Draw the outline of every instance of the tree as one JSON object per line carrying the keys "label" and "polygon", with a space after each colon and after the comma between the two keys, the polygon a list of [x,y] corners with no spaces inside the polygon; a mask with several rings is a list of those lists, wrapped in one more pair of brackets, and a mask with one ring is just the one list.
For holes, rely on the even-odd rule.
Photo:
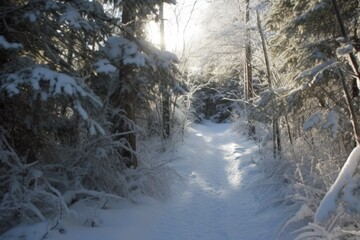
{"label": "tree", "polygon": [[[162,119],[163,127],[163,137],[165,138],[169,137],[170,133],[170,97],[168,91],[168,86],[165,85],[163,86],[164,90],[162,96],[162,109],[163,109],[162,113],[163,117]],[[167,50],[166,49],[165,42],[165,37],[164,12],[164,8],[163,3],[160,3],[159,9],[160,27],[160,40],[161,38],[160,49],[163,51]]]}
{"label": "tree", "polygon": [[[300,182],[315,190],[309,191],[305,188],[298,192],[306,197],[305,205],[314,209],[318,207],[324,191],[330,190],[324,199],[325,204],[320,207],[320,215],[315,216],[317,221],[326,215],[326,221],[331,217],[332,224],[324,224],[324,230],[335,235],[332,231],[336,231],[337,225],[345,226],[350,218],[340,213],[336,216],[329,216],[336,210],[330,204],[340,203],[351,214],[357,211],[348,199],[353,198],[358,200],[355,192],[358,185],[357,170],[349,171],[345,181],[342,173],[348,163],[341,169],[344,164],[344,156],[348,155],[358,139],[359,132],[357,124],[358,114],[354,109],[359,106],[358,97],[358,88],[355,82],[358,75],[356,54],[358,50],[358,13],[355,9],[359,1],[335,1],[331,0],[313,1],[306,1],[274,1],[268,18],[267,25],[273,32],[274,36],[270,44],[273,58],[279,69],[282,84],[275,89],[277,94],[276,101],[281,107],[280,114],[285,117],[289,117],[290,127],[296,140],[292,142],[293,146],[287,161],[297,164],[292,170],[296,176],[290,180]],[[335,180],[336,174],[331,177],[326,177],[335,172],[340,172],[337,183],[345,184],[340,187],[330,187]],[[303,229],[306,233],[299,235],[309,237],[316,236],[305,229],[315,229],[309,225]],[[297,149],[309,149],[308,154],[297,153]],[[350,162],[357,164],[357,157]],[[311,170],[311,175],[305,174]],[[323,208],[326,204],[329,208]]]}
{"label": "tree", "polygon": [[[85,171],[94,172],[94,157],[83,164],[86,157],[81,152],[81,148],[90,152],[87,144],[82,144],[92,138],[101,138],[105,133],[105,129],[96,121],[93,113],[102,108],[103,104],[84,81],[88,78],[85,74],[91,70],[97,52],[92,47],[92,40],[97,37],[100,42],[109,29],[105,21],[111,20],[104,12],[101,5],[95,2],[83,1],[60,2],[50,1],[9,1],[0,5],[2,22],[0,26],[0,49],[1,53],[0,72],[0,98],[1,122],[0,145],[1,165],[0,169],[3,179],[1,186],[1,231],[18,221],[29,221],[36,218],[43,220],[56,214],[61,219],[61,212],[66,213],[72,197],[67,201],[63,196],[69,189],[75,192],[97,187],[89,185],[88,178],[81,177]],[[78,172],[73,171],[74,164],[77,165]],[[60,153],[62,149],[67,149],[66,153]],[[114,172],[109,171],[109,176]],[[90,178],[96,178],[95,174]]]}
{"label": "tree", "polygon": [[252,58],[251,43],[251,39],[249,22],[250,18],[249,19],[250,13],[250,2],[251,1],[247,0],[245,2],[246,7],[245,12],[245,16],[246,36],[245,57],[245,98],[244,96],[245,101],[249,101],[253,96],[253,91],[252,70]]}
{"label": "tree", "polygon": [[[258,10],[256,11],[257,19],[257,23],[262,45],[265,63],[266,69],[266,74],[268,82],[269,89],[272,93],[273,89],[271,75],[271,69],[268,54],[265,36],[262,27],[260,16]],[[271,98],[272,104],[271,102],[272,108],[272,122],[273,140],[272,138],[273,144],[273,149],[274,157],[275,159],[280,152],[281,152],[281,148],[280,131],[279,126],[278,119],[276,119],[276,113],[274,100],[275,99]]]}
{"label": "tree", "polygon": [[[174,78],[176,57],[172,54],[161,51],[142,39],[143,30],[140,26],[134,29],[130,28],[134,19],[133,5],[126,6],[123,18],[124,24],[115,17],[106,13],[99,2],[79,0],[67,1],[27,1],[10,1],[0,4],[0,15],[3,20],[0,24],[0,171],[3,180],[0,184],[1,211],[0,232],[19,222],[51,219],[58,223],[69,213],[69,206],[81,199],[89,197],[97,199],[128,197],[134,189],[146,192],[142,185],[138,186],[134,180],[140,172],[132,171],[132,175],[126,175],[127,165],[137,165],[133,157],[129,164],[129,156],[137,155],[134,134],[136,128],[136,106],[140,101],[143,113],[150,108],[145,101],[159,101],[154,92],[159,86],[159,74],[165,74],[169,78],[168,85],[173,91],[180,83]],[[144,7],[136,4],[135,24],[139,24],[138,18],[151,14],[154,4],[142,2]]]}
{"label": "tree", "polygon": [[[285,84],[291,91],[289,99],[289,107],[292,111],[305,113],[304,118],[310,117],[303,110],[305,106],[308,108],[342,108],[347,106],[338,89],[342,87],[339,76],[335,77],[338,81],[333,82],[323,80],[329,78],[334,77],[329,73],[324,77],[324,70],[339,67],[344,67],[337,64],[331,64],[332,59],[337,59],[342,60],[341,55],[337,56],[337,48],[341,47],[337,39],[342,36],[341,30],[337,24],[337,18],[331,1],[327,0],[321,1],[309,1],[293,2],[275,1],[272,6],[270,15],[267,24],[271,29],[277,33],[272,42],[271,47],[272,52],[276,54],[281,53],[280,57],[282,61],[280,68],[286,80]],[[357,5],[357,1],[348,1],[339,3],[339,8],[343,15],[344,26],[348,32],[353,32],[357,27],[356,15],[354,15],[354,10]],[[354,98],[357,92],[353,79],[350,84],[346,83],[353,88]],[[311,83],[304,81],[305,77],[311,78],[316,76]],[[357,39],[357,35],[349,37],[352,39]],[[346,68],[350,70],[349,64]],[[311,102],[310,98],[316,100]],[[317,65],[317,68],[312,68]]]}

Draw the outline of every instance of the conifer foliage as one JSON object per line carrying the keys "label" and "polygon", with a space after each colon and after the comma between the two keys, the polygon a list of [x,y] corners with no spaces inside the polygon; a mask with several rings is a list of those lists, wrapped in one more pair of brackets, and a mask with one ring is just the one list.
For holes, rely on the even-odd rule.
{"label": "conifer foliage", "polygon": [[[82,0],[63,1],[59,0],[9,0],[0,3],[0,109],[0,227],[0,232],[20,222],[55,220],[59,221],[70,212],[69,207],[80,199],[90,197],[101,200],[109,198],[129,197],[132,191],[140,191],[161,197],[161,189],[156,190],[156,186],[142,185],[136,182],[144,171],[136,171],[136,167],[141,168],[141,163],[131,162],[135,156],[141,160],[136,144],[138,136],[147,134],[148,123],[141,120],[141,115],[157,111],[152,107],[160,102],[157,93],[166,80],[172,94],[180,94],[178,90],[181,83],[176,80],[176,56],[158,49],[144,40],[143,22],[150,15],[156,15],[159,1],[113,1],[106,2]],[[159,186],[163,180],[151,170],[150,178]],[[130,14],[134,15],[130,22],[122,21]],[[136,6],[137,10],[126,8],[126,4]]]}

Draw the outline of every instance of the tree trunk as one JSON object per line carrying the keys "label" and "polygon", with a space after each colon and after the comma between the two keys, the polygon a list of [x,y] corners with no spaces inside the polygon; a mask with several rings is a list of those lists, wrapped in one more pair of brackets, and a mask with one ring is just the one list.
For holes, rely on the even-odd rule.
{"label": "tree trunk", "polygon": [[279,120],[278,118],[275,124],[276,134],[277,151],[277,153],[279,156],[282,150],[281,143],[280,133]]}
{"label": "tree trunk", "polygon": [[[129,121],[135,123],[135,114],[134,109],[136,94],[133,88],[130,83],[134,80],[134,71],[133,67],[124,64],[120,61],[119,74],[119,79],[120,87],[119,91],[114,94],[119,94],[120,101],[116,104],[120,104],[120,106],[125,112]],[[124,32],[124,37],[129,39],[131,34],[135,32],[135,22],[136,18],[134,6],[129,0],[123,2],[122,24],[126,25],[129,31]],[[122,155],[126,160],[126,166],[137,168],[137,159],[133,152],[135,152],[137,148],[136,141],[136,137],[135,133],[131,133],[125,136],[125,137],[129,145],[129,147],[132,151],[124,149]],[[115,130],[119,132],[128,132],[134,129],[127,121],[121,120],[117,125],[117,127]]]}
{"label": "tree trunk", "polygon": [[345,97],[347,105],[349,111],[350,119],[352,124],[354,137],[355,139],[356,145],[359,146],[360,144],[360,129],[355,110],[351,99],[350,94],[346,85],[345,77],[341,70],[339,70],[340,79]]}
{"label": "tree trunk", "polygon": [[[272,111],[272,115],[273,141],[273,150],[274,158],[275,158],[280,154],[281,150],[281,143],[280,136],[279,121],[275,116],[275,103],[273,97],[271,99]],[[258,12],[256,9],[257,21],[258,29],[260,34],[262,45],[265,62],[268,82],[270,92],[271,91],[273,91],[271,76],[271,70],[266,46],[266,42],[262,27],[261,20]]]}
{"label": "tree trunk", "polygon": [[[163,81],[162,103],[162,113],[163,133],[163,137],[164,139],[170,136],[170,96],[168,90],[168,86],[166,82],[167,81]],[[161,39],[160,43],[160,47],[163,52],[166,49],[165,42],[164,12],[163,3],[160,3],[159,15],[160,17],[160,39]]]}
{"label": "tree trunk", "polygon": [[[343,89],[350,116],[350,119],[352,124],[354,137],[355,139],[356,145],[360,145],[360,130],[355,110],[350,95],[349,91],[347,88],[344,74],[339,69],[340,80],[342,84]],[[336,0],[332,0],[333,5],[342,35],[347,40],[349,40],[346,31],[344,23]],[[349,53],[350,60],[354,73],[357,78],[358,81],[360,81],[359,65],[357,61],[356,56],[351,52]],[[354,89],[353,92],[354,94]]]}
{"label": "tree trunk", "polygon": [[[249,24],[250,11],[249,0],[245,0],[246,8],[245,12],[246,34],[245,58],[245,67],[244,92],[245,104],[253,102],[252,101],[253,96],[254,98],[253,89],[252,68],[252,62],[251,41],[251,36]],[[254,136],[255,134],[255,128],[254,121],[248,117],[248,132],[249,136]]]}
{"label": "tree trunk", "polygon": [[257,20],[258,29],[260,34],[262,45],[264,56],[266,68],[267,77],[269,86],[270,91],[271,90],[273,89],[272,85],[271,76],[271,70],[268,55],[266,44],[266,40],[263,31],[261,21],[258,11],[259,10],[256,10]]}
{"label": "tree trunk", "polygon": [[252,61],[251,42],[249,22],[250,7],[249,6],[249,0],[245,0],[246,8],[245,14],[246,32],[246,38],[245,57],[245,63],[246,81],[246,88],[247,95],[245,100],[248,101],[252,98],[253,98],[253,88],[252,69]]}
{"label": "tree trunk", "polygon": [[292,137],[291,133],[291,130],[287,115],[287,111],[284,116],[285,116],[285,122],[287,129],[289,139],[291,146],[293,143]]}
{"label": "tree trunk", "polygon": [[[346,32],[345,26],[343,20],[341,16],[340,10],[339,8],[336,0],[332,0],[334,9],[336,14],[342,36],[348,41],[349,41],[349,39]],[[350,52],[349,55],[350,61],[350,65],[352,66],[354,73],[357,78],[358,81],[360,81],[360,78],[359,65],[357,61],[357,59],[353,52]]]}

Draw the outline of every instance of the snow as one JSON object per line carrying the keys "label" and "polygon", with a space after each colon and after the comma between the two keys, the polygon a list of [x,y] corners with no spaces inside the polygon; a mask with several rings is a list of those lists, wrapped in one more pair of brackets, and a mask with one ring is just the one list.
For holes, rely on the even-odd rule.
{"label": "snow", "polygon": [[348,39],[344,37],[340,37],[336,38],[336,41],[340,43],[347,43],[348,41]]}
{"label": "snow", "polygon": [[297,81],[303,79],[301,78],[305,78],[309,77],[313,78],[313,82],[317,82],[321,81],[323,76],[323,72],[329,69],[335,65],[339,63],[334,60],[335,59],[330,59],[325,62],[317,65],[314,67],[310,69],[308,69],[300,73],[295,79]]}
{"label": "snow", "polygon": [[180,62],[180,61],[176,55],[176,54],[167,51],[163,51],[157,48],[148,42],[144,41],[140,42],[144,48],[145,47],[147,50],[146,60],[149,65],[153,68],[153,71],[158,71],[159,67],[165,70],[170,72],[173,71],[174,65],[172,64],[176,64]]}
{"label": "snow", "polygon": [[291,224],[299,222],[303,220],[307,220],[305,219],[310,218],[314,215],[314,213],[310,207],[305,203],[304,203],[293,217],[290,218],[285,224],[283,228],[284,229]]}
{"label": "snow", "polygon": [[105,54],[110,60],[122,60],[124,64],[129,65],[133,64],[139,67],[144,66],[145,66],[145,59],[144,55],[140,52],[138,47],[135,43],[130,41],[127,39],[120,37],[114,36],[108,38],[102,50]]}
{"label": "snow", "polygon": [[60,17],[59,22],[62,23],[67,22],[71,27],[76,28],[81,28],[81,26],[79,22],[81,19],[80,13],[75,9],[71,7],[68,7],[65,13]]}
{"label": "snow", "polygon": [[59,7],[57,3],[52,1],[46,1],[45,8],[47,10],[55,10],[59,9]]}
{"label": "snow", "polygon": [[[56,72],[44,67],[38,66],[40,67],[35,67],[32,72],[32,85],[34,90],[40,90],[40,82],[43,81],[48,81],[50,86],[49,89],[52,94],[60,94],[63,92],[69,95],[73,95],[74,92],[78,93],[80,96],[84,97],[87,95],[85,91],[77,84],[75,79],[68,75],[62,73]],[[71,88],[72,90],[69,89]]]}
{"label": "snow", "polygon": [[25,18],[31,22],[34,23],[37,19],[37,15],[39,15],[39,14],[38,10],[37,12],[28,12],[24,14],[24,18]]}
{"label": "snow", "polygon": [[90,135],[94,136],[95,135],[98,133],[102,135],[105,135],[105,131],[96,121],[90,120],[88,121],[90,121],[90,125],[89,130]]}
{"label": "snow", "polygon": [[[360,159],[360,146],[356,146],[350,154],[347,160],[341,170],[335,182],[322,200],[315,214],[314,219],[315,223],[325,223],[329,218],[337,209],[337,201],[339,200],[341,192],[344,188],[346,189],[347,185],[352,184],[354,175],[359,163]],[[350,199],[347,191],[344,190],[346,199]],[[357,205],[357,200],[353,197],[354,205]]]}
{"label": "snow", "polygon": [[117,68],[110,63],[109,60],[105,59],[102,59],[100,60],[94,64],[95,70],[98,73],[102,73],[107,74],[111,73],[116,72]]}
{"label": "snow", "polygon": [[340,129],[339,120],[340,122],[340,117],[337,111],[335,110],[333,110],[328,113],[326,121],[323,125],[322,128],[326,129],[330,129],[331,133],[332,133],[332,137],[335,138]]}
{"label": "snow", "polygon": [[294,23],[300,23],[316,12],[320,11],[327,7],[327,3],[323,1],[317,1],[319,2],[305,11],[304,12],[304,13],[299,16],[295,18]]}
{"label": "snow", "polygon": [[101,209],[84,204],[77,204],[71,208],[77,211],[77,219],[73,216],[65,220],[57,227],[50,223],[41,223],[30,226],[20,226],[4,234],[2,239],[17,239],[21,235],[28,240],[37,240],[46,234],[46,240],[68,240],[77,239],[96,240],[100,239],[113,240],[201,240],[245,240],[292,239],[289,234],[276,237],[281,225],[293,213],[284,206],[271,204],[278,201],[277,186],[260,187],[259,184],[263,184],[264,178],[262,171],[256,164],[258,147],[255,143],[233,131],[230,124],[216,124],[208,122],[204,125],[193,125],[175,152],[166,152],[160,157],[181,175],[181,180],[174,183],[172,196],[169,200],[160,201],[149,198],[142,197],[141,204],[135,205],[125,200],[121,200],[112,204],[110,208]]}
{"label": "snow", "polygon": [[176,55],[175,54],[168,51],[163,51],[160,53],[160,57],[168,61],[170,61],[174,63],[180,63],[180,61]]}
{"label": "snow", "polygon": [[[40,94],[42,99],[45,100],[49,97],[64,94],[71,96],[75,95],[78,97],[87,97],[92,99],[93,101],[101,106],[102,104],[94,97],[86,92],[77,82],[74,78],[66,74],[57,72],[50,69],[42,65],[38,65],[32,68],[27,68],[23,70],[28,74],[19,73],[9,74],[7,78],[8,82],[4,84],[3,88],[7,91],[10,96],[16,95],[20,93],[19,86],[21,89],[21,85],[30,85],[34,90]],[[28,71],[32,71],[29,76]]]}
{"label": "snow", "polygon": [[[84,120],[88,120],[89,118],[87,111],[82,107],[80,102],[79,101],[75,101],[73,108],[78,111],[78,112],[80,115]],[[93,133],[92,135],[94,135]]]}
{"label": "snow", "polygon": [[311,129],[320,123],[322,118],[322,114],[321,112],[317,112],[312,115],[304,122],[303,127],[304,131],[307,131]]}
{"label": "snow", "polygon": [[2,34],[1,36],[0,34],[0,48],[9,49],[15,49],[17,50],[23,48],[23,45],[18,43],[9,43]]}
{"label": "snow", "polygon": [[353,51],[353,47],[352,44],[348,43],[349,44],[345,44],[345,45],[338,48],[337,49],[336,51],[337,55],[345,55],[351,53]]}

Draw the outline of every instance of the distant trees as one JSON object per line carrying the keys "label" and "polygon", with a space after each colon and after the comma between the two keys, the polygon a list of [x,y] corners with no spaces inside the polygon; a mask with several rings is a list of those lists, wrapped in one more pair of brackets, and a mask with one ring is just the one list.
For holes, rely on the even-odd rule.
{"label": "distant trees", "polygon": [[[66,1],[17,1],[9,0],[0,4],[0,112],[0,171],[1,175],[0,192],[1,232],[13,224],[25,221],[52,219],[61,220],[68,212],[68,207],[79,199],[89,196],[100,199],[109,196],[127,196],[140,186],[133,185],[131,178],[124,173],[129,166],[136,168],[139,164],[136,143],[141,132],[146,135],[152,123],[141,119],[142,114],[157,113],[153,106],[161,102],[158,93],[163,85],[169,86],[168,94],[177,94],[182,92],[181,84],[176,77],[175,55],[157,49],[145,40],[143,23],[148,15],[158,14],[157,9],[161,1],[148,3],[147,1],[112,3],[106,6],[117,10],[118,14],[111,15],[104,10],[105,5],[99,2],[78,0]],[[160,122],[161,116],[156,120]]]}
{"label": "distant trees", "polygon": [[189,74],[190,81],[198,88],[192,93],[191,111],[195,118],[195,122],[200,122],[203,120],[211,120],[215,122],[224,122],[228,121],[233,117],[232,115],[240,109],[237,102],[232,101],[237,100],[242,94],[241,84],[239,80],[239,74],[236,70],[221,74],[217,73],[217,74],[214,73],[215,69],[211,66],[209,66],[200,73]]}

